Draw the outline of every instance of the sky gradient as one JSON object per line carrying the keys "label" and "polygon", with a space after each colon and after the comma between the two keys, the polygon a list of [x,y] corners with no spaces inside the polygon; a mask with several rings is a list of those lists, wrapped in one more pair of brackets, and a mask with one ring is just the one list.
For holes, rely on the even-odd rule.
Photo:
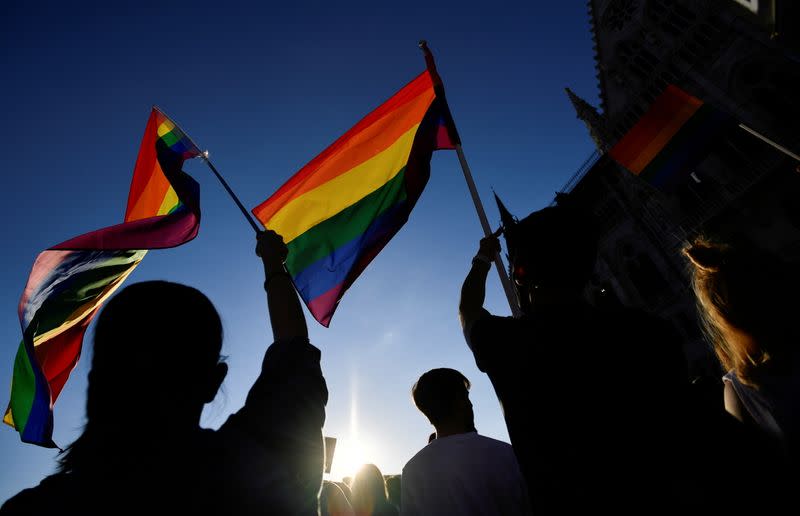
{"label": "sky gradient", "polygon": [[[3,259],[0,280],[0,395],[6,403],[13,361],[21,337],[16,305],[38,252],[74,236],[122,221],[135,159],[152,105],[158,105],[199,144],[249,209],[263,201],[301,167],[425,68],[417,40],[426,39],[436,58],[463,147],[492,226],[500,224],[491,194],[493,188],[519,217],[547,205],[594,148],[562,89],[567,85],[590,102],[597,103],[597,89],[585,3],[500,2],[476,5],[460,2],[394,4],[296,3],[273,6],[232,2],[190,3],[38,3],[36,10],[13,0],[0,6],[0,36],[4,114],[0,130]],[[345,295],[328,330],[308,317],[312,342],[322,350],[322,365],[330,393],[324,434],[340,438],[341,452],[359,442],[364,461],[373,462],[385,473],[396,473],[426,442],[432,427],[411,403],[410,388],[421,373],[435,367],[459,368],[473,383],[472,396],[479,433],[508,441],[499,405],[487,377],[478,371],[462,336],[457,316],[458,294],[482,233],[454,151],[437,151],[432,160],[430,181],[408,222]],[[150,252],[128,282],[162,278],[195,286],[209,296],[222,316],[225,332],[223,352],[231,369],[216,400],[203,412],[202,425],[214,429],[241,406],[271,340],[261,266],[254,252],[254,232],[204,164],[196,159],[183,167],[201,183],[202,221],[198,238],[178,249]],[[20,443],[17,433],[4,425],[0,431],[0,502],[52,472],[58,452]],[[82,426],[92,330],[90,326],[82,358],[55,406],[55,442],[64,447],[77,437]],[[487,306],[494,314],[510,314],[494,270],[487,285]],[[134,424],[148,425],[146,400],[130,408]],[[333,478],[350,473],[337,449]]]}

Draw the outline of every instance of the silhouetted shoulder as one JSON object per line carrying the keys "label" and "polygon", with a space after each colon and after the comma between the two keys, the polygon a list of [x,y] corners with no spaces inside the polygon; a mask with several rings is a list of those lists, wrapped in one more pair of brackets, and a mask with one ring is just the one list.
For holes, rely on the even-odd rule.
{"label": "silhouetted shoulder", "polygon": [[505,317],[492,315],[487,312],[464,329],[466,342],[472,351],[479,369],[484,372],[497,367],[499,362],[505,360],[516,344],[529,339],[529,322],[511,317]]}
{"label": "silhouetted shoulder", "polygon": [[37,486],[23,490],[5,502],[0,509],[0,514],[4,516],[21,515],[76,514],[91,512],[89,507],[76,505],[74,496],[76,484],[72,474],[56,474],[47,477]]}

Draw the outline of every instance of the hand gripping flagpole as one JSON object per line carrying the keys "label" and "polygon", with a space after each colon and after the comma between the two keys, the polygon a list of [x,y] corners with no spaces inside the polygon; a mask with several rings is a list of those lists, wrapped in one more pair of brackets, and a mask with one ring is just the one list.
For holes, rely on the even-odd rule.
{"label": "hand gripping flagpole", "polygon": [[[480,199],[460,142],[456,133],[453,119],[447,106],[448,129],[455,138],[450,137],[455,143],[455,149],[469,190],[479,218],[485,237],[489,237],[493,234]],[[517,303],[501,256],[499,252],[494,256],[494,263],[509,304],[512,314],[516,317],[520,316],[521,312]],[[418,46],[423,51],[427,68],[434,82],[434,88],[437,96],[446,104],[443,84],[438,74],[432,54],[425,40],[420,40]]]}

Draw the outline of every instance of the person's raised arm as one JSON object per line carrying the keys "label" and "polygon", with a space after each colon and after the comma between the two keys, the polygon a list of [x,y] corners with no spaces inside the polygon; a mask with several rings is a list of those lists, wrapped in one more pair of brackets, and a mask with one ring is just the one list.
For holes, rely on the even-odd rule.
{"label": "person's raised arm", "polygon": [[288,252],[282,237],[273,231],[269,230],[257,234],[257,240],[256,253],[263,261],[265,276],[264,286],[267,296],[270,319],[275,341],[296,337],[308,337],[308,331],[303,311],[301,305],[290,276],[284,265]]}
{"label": "person's raised arm", "polygon": [[[268,347],[264,355],[261,372],[249,392],[244,406],[221,427],[220,431],[230,433],[232,442],[237,443],[230,452],[235,455],[233,473],[242,475],[252,486],[265,491],[264,496],[271,503],[257,509],[277,514],[317,514],[319,492],[323,476],[324,458],[324,443],[322,435],[328,392],[320,366],[320,351],[309,342],[304,313],[291,279],[284,265],[288,252],[281,236],[271,230],[257,234],[256,254],[263,260],[269,314],[275,342]],[[286,506],[274,506],[275,501],[285,502]],[[256,513],[256,507],[249,507],[247,513]],[[273,494],[270,489],[278,489],[283,493]]]}
{"label": "person's raised arm", "polygon": [[488,237],[483,238],[480,243],[478,252],[472,261],[472,266],[462,286],[459,308],[459,312],[462,328],[466,328],[485,313],[483,306],[485,295],[485,285],[488,274],[495,256],[500,250],[499,235],[501,230],[499,230]]}

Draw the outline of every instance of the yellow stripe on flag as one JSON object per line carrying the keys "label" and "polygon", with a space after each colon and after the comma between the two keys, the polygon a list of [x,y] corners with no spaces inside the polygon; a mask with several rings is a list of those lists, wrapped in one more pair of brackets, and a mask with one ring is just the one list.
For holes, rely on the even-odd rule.
{"label": "yellow stripe on flag", "polygon": [[372,158],[312,190],[294,199],[281,209],[266,223],[266,227],[279,233],[287,244],[311,228],[357,202],[389,181],[406,165],[419,124],[417,124],[386,149]]}

